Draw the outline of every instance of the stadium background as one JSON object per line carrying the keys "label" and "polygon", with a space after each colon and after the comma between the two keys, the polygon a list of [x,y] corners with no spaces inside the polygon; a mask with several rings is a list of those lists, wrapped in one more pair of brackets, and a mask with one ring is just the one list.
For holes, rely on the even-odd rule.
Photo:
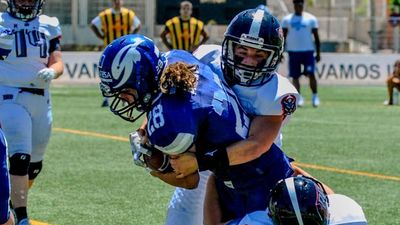
{"label": "stadium background", "polygon": [[[392,71],[393,63],[397,58],[397,54],[399,47],[399,26],[394,26],[389,21],[393,12],[400,12],[399,7],[393,5],[391,0],[307,0],[306,10],[316,15],[320,22],[319,32],[321,41],[322,61],[317,66],[317,74],[320,84],[376,85],[384,86],[387,75]],[[66,67],[65,75],[55,83],[98,83],[97,63],[102,45],[102,41],[97,39],[89,27],[90,22],[100,11],[111,6],[110,0],[50,0],[45,3],[44,13],[51,16],[57,16],[60,21],[63,33],[62,42]],[[222,41],[226,25],[235,14],[241,10],[266,3],[262,0],[193,0],[193,15],[201,19],[207,24],[206,28],[210,35],[210,39],[207,43],[218,44]],[[141,33],[154,39],[158,47],[162,50],[166,50],[159,37],[163,24],[167,19],[179,14],[179,6],[180,0],[142,0],[130,1],[126,0],[123,5],[134,10],[142,22]],[[280,18],[293,10],[291,0],[268,0],[268,6],[273,14]],[[285,60],[278,70],[283,75],[287,74],[287,64]],[[302,78],[302,83],[307,80]]]}
{"label": "stadium background", "polygon": [[[399,10],[391,6],[390,0],[307,0],[306,10],[317,16],[320,22],[320,35],[322,43],[322,50],[332,52],[369,52],[373,51],[398,52],[398,26],[393,27],[387,22],[392,10]],[[63,44],[65,50],[93,50],[89,47],[101,45],[101,41],[96,38],[89,28],[90,21],[102,10],[111,6],[110,0],[47,0],[44,9],[45,14],[59,17],[63,32]],[[211,34],[211,40],[207,43],[220,43],[227,23],[238,11],[265,3],[263,0],[192,0],[193,6],[193,16],[200,18],[207,24],[207,29]],[[164,23],[167,19],[179,14],[179,0],[124,0],[124,6],[134,10],[142,22],[143,27],[140,32],[156,40],[160,47],[159,34]],[[268,5],[274,15],[281,19],[286,14],[293,11],[291,0],[269,0]],[[5,0],[1,0],[3,10],[5,7]]]}

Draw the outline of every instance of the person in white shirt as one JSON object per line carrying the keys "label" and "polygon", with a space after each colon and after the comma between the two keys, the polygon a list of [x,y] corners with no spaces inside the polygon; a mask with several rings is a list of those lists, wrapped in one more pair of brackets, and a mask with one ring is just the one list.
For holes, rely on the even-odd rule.
{"label": "person in white shirt", "polygon": [[[310,82],[310,86],[312,93],[312,104],[315,108],[320,105],[317,88],[317,82],[315,76],[315,64],[320,61],[320,43],[318,31],[318,21],[316,17],[309,13],[303,12],[304,8],[304,0],[293,0],[294,8],[295,12],[284,17],[282,23],[283,32],[286,42],[286,51],[288,52],[289,60],[288,64],[289,66],[289,75],[292,79],[293,84],[300,94],[300,85],[299,78],[303,75],[307,76]],[[304,99],[301,97],[298,102],[298,106],[304,106]],[[316,53],[314,57],[314,52]]]}

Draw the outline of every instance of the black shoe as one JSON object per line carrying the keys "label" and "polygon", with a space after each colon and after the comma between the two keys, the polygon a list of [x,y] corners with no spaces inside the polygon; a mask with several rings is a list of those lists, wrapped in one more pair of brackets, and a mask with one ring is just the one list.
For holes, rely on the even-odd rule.
{"label": "black shoe", "polygon": [[108,107],[109,105],[108,100],[106,99],[104,100],[103,101],[101,105],[101,107]]}

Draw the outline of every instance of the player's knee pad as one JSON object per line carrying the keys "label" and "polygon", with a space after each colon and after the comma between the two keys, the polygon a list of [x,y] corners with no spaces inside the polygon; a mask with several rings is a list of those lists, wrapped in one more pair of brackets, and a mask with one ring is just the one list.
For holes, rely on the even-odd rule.
{"label": "player's knee pad", "polygon": [[10,167],[9,172],[11,175],[24,176],[28,174],[28,170],[31,156],[27,154],[21,153],[16,153],[9,158],[10,163]]}
{"label": "player's knee pad", "polygon": [[40,162],[34,162],[30,163],[28,171],[29,180],[33,180],[38,176],[42,169],[42,161],[38,161]]}

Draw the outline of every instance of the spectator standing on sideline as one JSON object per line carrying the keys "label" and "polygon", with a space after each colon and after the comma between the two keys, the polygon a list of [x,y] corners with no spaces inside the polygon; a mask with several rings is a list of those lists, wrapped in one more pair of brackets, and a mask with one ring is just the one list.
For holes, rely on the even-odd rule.
{"label": "spectator standing on sideline", "polygon": [[49,88],[51,80],[60,77],[64,70],[60,45],[61,29],[57,18],[40,15],[44,0],[7,0],[8,6],[7,12],[0,14],[0,25],[10,29],[14,37],[12,48],[8,57],[0,61],[0,123],[8,142],[8,151],[10,166],[11,200],[17,221],[17,225],[29,225],[27,205],[28,201],[28,191],[41,170],[45,152],[51,134],[52,118],[52,109]]}
{"label": "spectator standing on sideline", "polygon": [[[384,103],[385,105],[389,105],[398,104],[398,96],[393,97],[394,93],[394,88],[396,88],[400,93],[400,60],[396,60],[394,66],[394,70],[392,74],[391,73],[387,80],[387,84],[388,94],[389,100]],[[398,95],[398,93],[395,94]]]}
{"label": "spectator standing on sideline", "polygon": [[[114,40],[124,35],[137,33],[141,27],[141,22],[135,14],[135,12],[126,8],[122,7],[123,3],[123,0],[111,0],[112,4],[112,8],[105,9],[105,10],[99,13],[99,15],[92,20],[90,27],[96,36],[103,41],[105,47]],[[101,106],[104,107],[108,106],[108,100],[105,96]]]}
{"label": "spectator standing on sideline", "polygon": [[[288,52],[289,60],[288,64],[289,66],[289,75],[292,79],[293,84],[300,94],[300,84],[299,79],[302,74],[308,76],[312,93],[312,105],[315,107],[319,106],[320,102],[317,90],[317,82],[315,76],[315,64],[320,61],[320,43],[318,31],[318,21],[316,17],[309,13],[303,11],[304,9],[304,0],[293,0],[294,8],[295,12],[284,17],[282,21],[282,26],[284,35],[286,42],[286,51]],[[304,105],[304,100],[301,96],[297,104],[300,106]],[[317,54],[314,56],[314,51]]]}
{"label": "spectator standing on sideline", "polygon": [[[177,16],[170,19],[165,23],[165,27],[160,36],[162,41],[169,50],[174,49],[180,49],[192,52],[199,46],[205,43],[209,38],[207,33],[204,28],[204,23],[201,21],[191,16],[192,14],[192,3],[188,1],[182,1],[180,4],[180,16]],[[167,38],[168,35],[169,41]]]}

